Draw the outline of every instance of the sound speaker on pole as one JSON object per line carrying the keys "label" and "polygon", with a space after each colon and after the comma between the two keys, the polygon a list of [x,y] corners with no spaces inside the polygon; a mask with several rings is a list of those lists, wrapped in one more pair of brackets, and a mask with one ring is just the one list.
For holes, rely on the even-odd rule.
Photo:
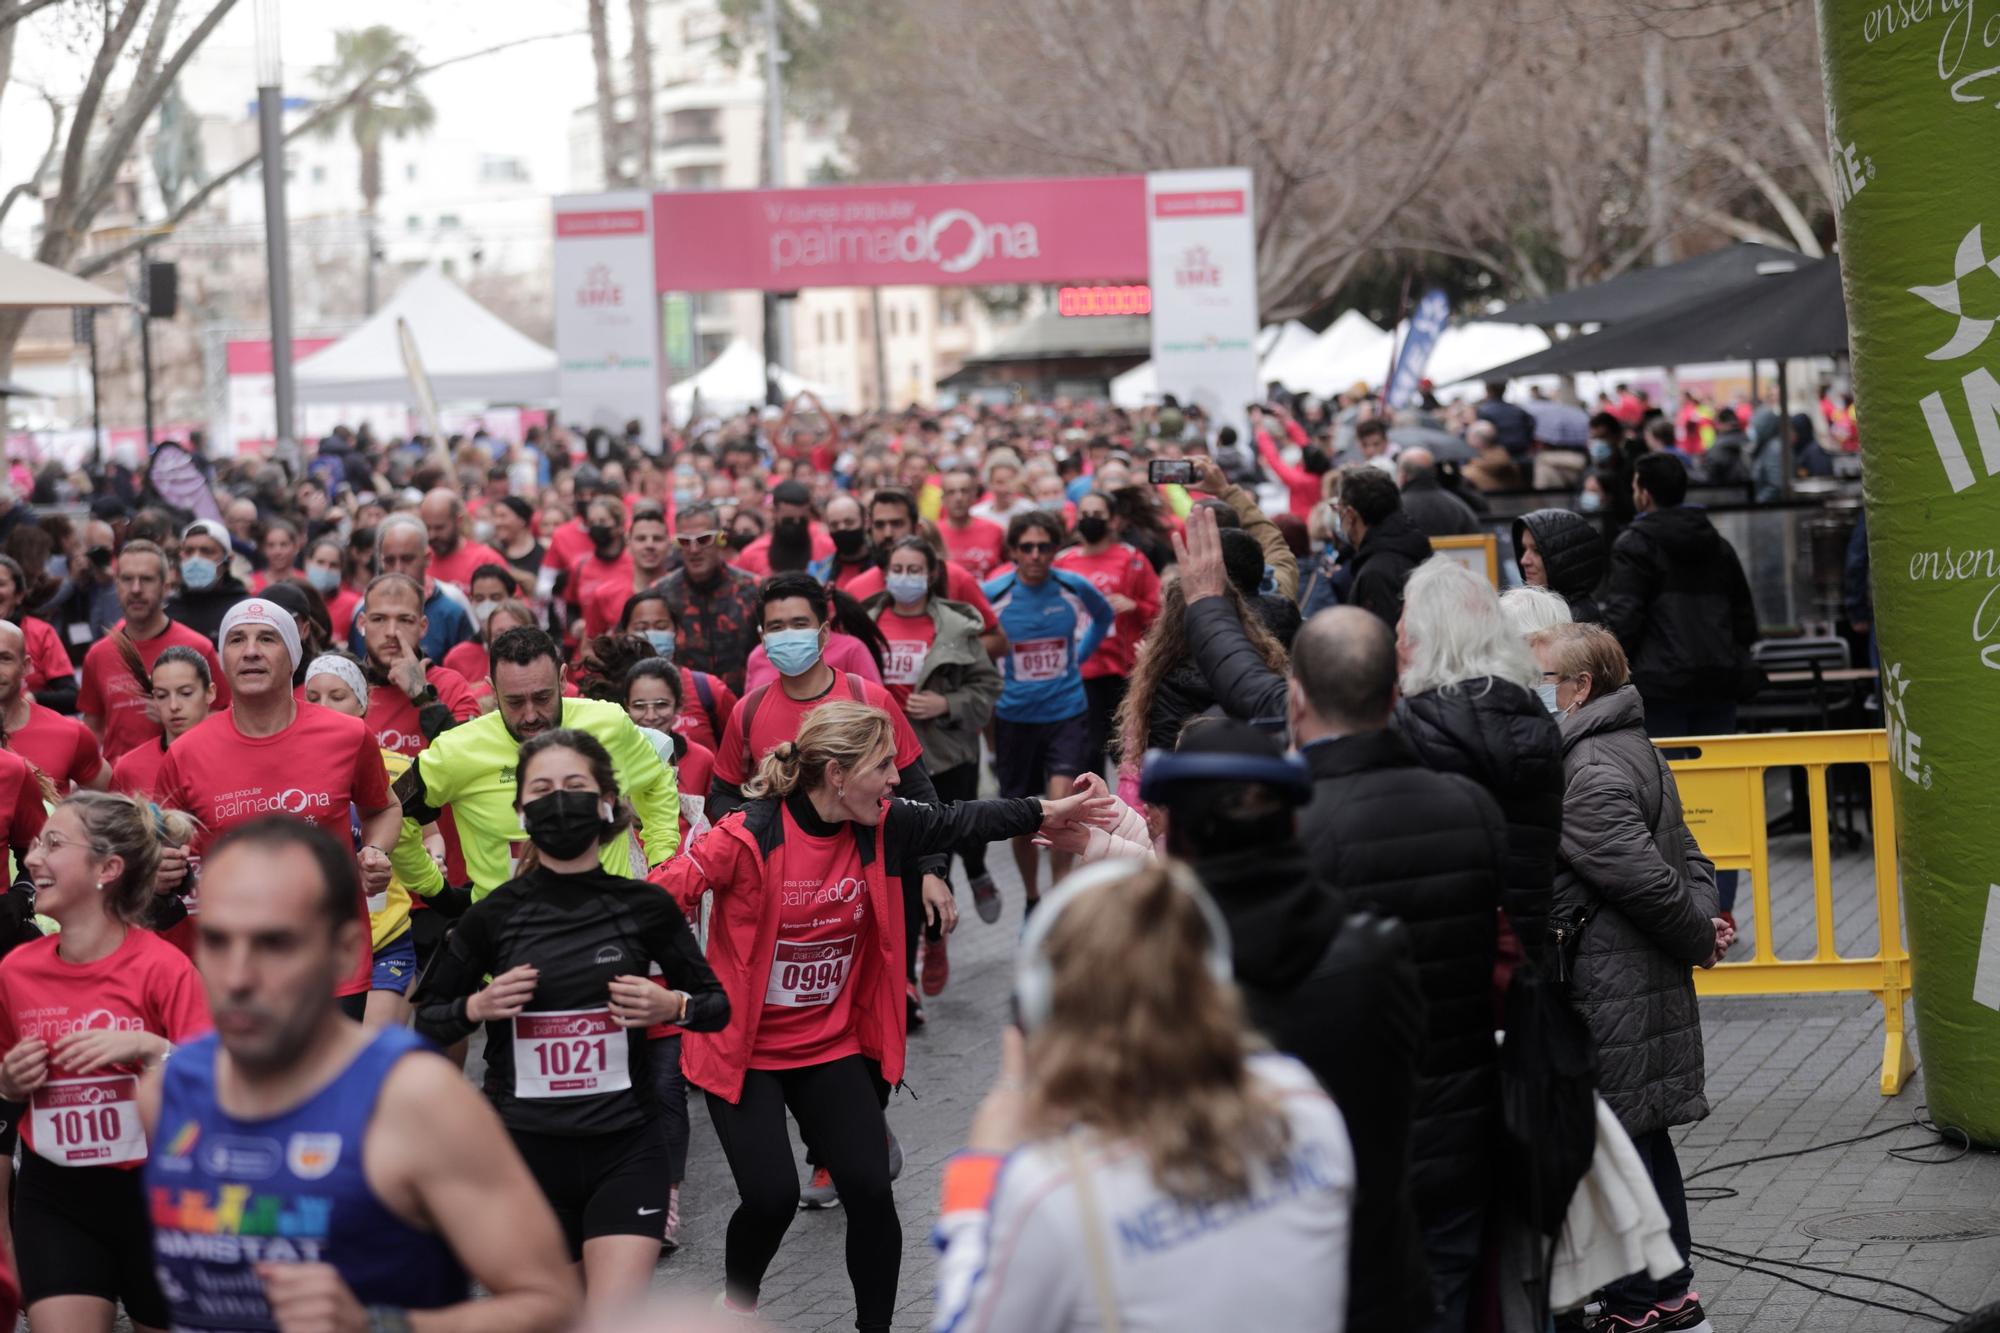
{"label": "sound speaker on pole", "polygon": [[147,312],[149,318],[173,319],[177,311],[177,265],[171,261],[156,261],[147,263],[146,274]]}

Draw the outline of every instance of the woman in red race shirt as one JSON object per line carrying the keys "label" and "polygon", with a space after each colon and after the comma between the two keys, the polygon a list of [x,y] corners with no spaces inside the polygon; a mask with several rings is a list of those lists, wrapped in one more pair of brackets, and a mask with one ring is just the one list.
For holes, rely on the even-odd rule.
{"label": "woman in red race shirt", "polygon": [[721,1031],[685,1036],[682,1065],[689,1081],[700,1087],[742,1199],[727,1230],[725,1303],[731,1311],[750,1312],[800,1200],[784,1118],[788,1109],[838,1190],[849,1228],[847,1252],[861,1333],[890,1328],[901,1256],[901,1231],[890,1186],[886,1095],[903,1076],[906,1021],[902,975],[904,925],[898,877],[918,860],[975,838],[991,841],[1108,816],[1102,785],[1087,782],[1063,800],[1020,799],[924,805],[890,799],[898,780],[895,732],[888,712],[842,699],[819,706],[762,762],[745,792],[750,802],[653,874],[687,911],[713,891],[707,958],[730,998],[731,1020]]}
{"label": "woman in red race shirt", "polygon": [[148,1153],[135,1095],[138,1074],[211,1026],[203,988],[187,955],[137,923],[150,902],[160,858],[158,829],[167,825],[181,841],[192,832],[185,815],[157,814],[131,797],[82,791],[58,805],[25,861],[41,912],[59,923],[62,932],[17,947],[0,964],[0,1099],[30,1103],[21,1135],[27,1146],[15,1201],[17,1255],[30,1327],[109,1333],[120,1302],[135,1326],[164,1328],[169,1312],[153,1276],[148,1218],[138,1169]]}
{"label": "woman in red race shirt", "polygon": [[24,592],[28,585],[26,576],[18,562],[10,556],[0,555],[0,620],[10,620],[20,628],[26,641],[27,669],[22,686],[45,706],[67,714],[75,711],[78,690],[77,671],[56,630],[44,620],[24,614]]}
{"label": "woman in red race shirt", "polygon": [[[646,720],[640,724],[675,732],[713,753],[739,699],[721,678],[680,665],[678,694],[680,705],[678,720],[670,727]],[[663,596],[644,591],[632,595],[624,604],[618,620],[618,632],[643,638],[655,656],[673,662],[680,630],[670,603]]]}

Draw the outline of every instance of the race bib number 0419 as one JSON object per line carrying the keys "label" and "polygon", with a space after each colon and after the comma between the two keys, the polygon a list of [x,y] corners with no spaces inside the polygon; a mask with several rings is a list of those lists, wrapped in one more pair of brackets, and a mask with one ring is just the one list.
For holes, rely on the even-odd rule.
{"label": "race bib number 0419", "polygon": [[628,1035],[605,1009],[524,1013],[514,1017],[512,1046],[515,1069],[515,1095],[523,1100],[598,1094],[625,1090],[631,1088]]}

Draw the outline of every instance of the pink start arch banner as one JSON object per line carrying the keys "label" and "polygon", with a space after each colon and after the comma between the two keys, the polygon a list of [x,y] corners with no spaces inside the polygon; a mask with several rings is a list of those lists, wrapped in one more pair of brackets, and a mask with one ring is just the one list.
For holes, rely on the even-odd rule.
{"label": "pink start arch banner", "polygon": [[1250,172],[1242,168],[1130,175],[742,191],[626,192],[558,197],[554,209],[554,269],[562,419],[607,427],[658,416],[666,387],[660,353],[660,297],[666,293],[741,290],[789,292],[816,286],[1024,284],[1148,282],[1151,286],[1153,360],[1160,387],[1229,421],[1256,395],[1257,286]]}

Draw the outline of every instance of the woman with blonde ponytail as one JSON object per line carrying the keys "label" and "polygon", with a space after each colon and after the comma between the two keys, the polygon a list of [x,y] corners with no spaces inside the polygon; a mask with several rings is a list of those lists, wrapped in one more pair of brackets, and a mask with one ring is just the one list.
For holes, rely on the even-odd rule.
{"label": "woman with blonde ponytail", "polygon": [[849,1266],[862,1333],[889,1328],[895,1304],[902,1235],[891,1191],[884,1099],[904,1073],[904,909],[896,879],[921,858],[974,839],[989,842],[1102,818],[1110,804],[1100,781],[1087,779],[1063,800],[1020,799],[928,805],[897,800],[895,734],[890,714],[865,704],[835,700],[818,707],[803,720],[794,739],[772,748],[744,788],[748,802],[652,875],[689,911],[713,890],[708,959],[730,999],[731,1020],[721,1031],[686,1035],[682,1062],[688,1080],[701,1089],[742,1198],[727,1233],[725,1302],[732,1311],[754,1311],[762,1281],[800,1201],[785,1121],[788,1109],[831,1178],[847,1214]]}

